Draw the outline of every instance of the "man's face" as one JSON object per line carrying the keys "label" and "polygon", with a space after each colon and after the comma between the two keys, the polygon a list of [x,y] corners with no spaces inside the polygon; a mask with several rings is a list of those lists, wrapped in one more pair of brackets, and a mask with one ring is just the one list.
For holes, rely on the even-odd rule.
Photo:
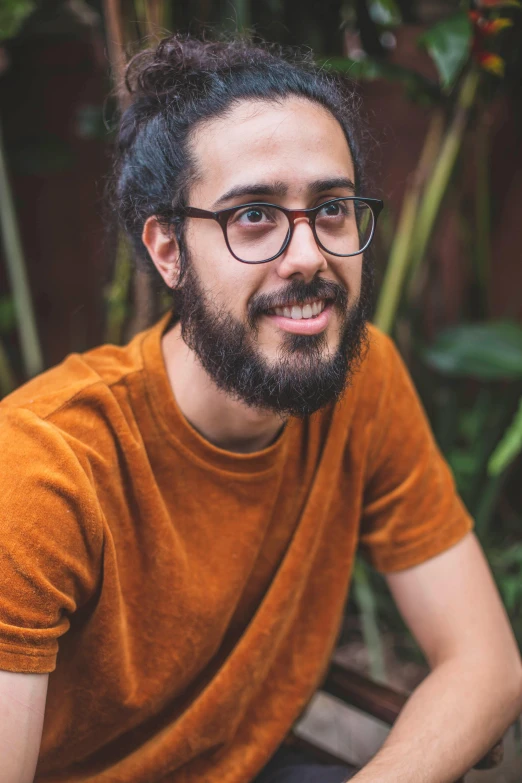
{"label": "man's face", "polygon": [[[182,300],[180,315],[183,337],[218,386],[248,404],[286,414],[307,415],[340,395],[351,367],[358,360],[364,339],[369,293],[363,273],[362,256],[335,257],[318,247],[307,219],[298,217],[291,242],[283,254],[267,264],[249,265],[236,260],[227,248],[220,225],[214,221],[188,218],[186,225],[187,270],[181,284]],[[329,112],[308,101],[294,97],[281,102],[242,102],[223,118],[211,121],[196,131],[191,149],[198,171],[189,195],[189,205],[213,211],[256,201],[265,201],[293,209],[311,208],[333,198],[353,195],[354,167],[342,128]],[[295,307],[291,315],[310,315],[307,304],[318,314],[309,318],[281,317],[273,308]]]}

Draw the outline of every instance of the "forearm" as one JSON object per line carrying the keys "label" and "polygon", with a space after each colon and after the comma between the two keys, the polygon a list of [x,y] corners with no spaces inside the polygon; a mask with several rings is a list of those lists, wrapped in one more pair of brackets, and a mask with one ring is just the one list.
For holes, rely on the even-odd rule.
{"label": "forearm", "polygon": [[519,672],[511,676],[488,663],[448,660],[437,667],[414,692],[403,709],[381,750],[353,779],[354,783],[420,783],[452,783],[473,766],[503,734],[508,726],[516,719],[522,708],[521,678]]}

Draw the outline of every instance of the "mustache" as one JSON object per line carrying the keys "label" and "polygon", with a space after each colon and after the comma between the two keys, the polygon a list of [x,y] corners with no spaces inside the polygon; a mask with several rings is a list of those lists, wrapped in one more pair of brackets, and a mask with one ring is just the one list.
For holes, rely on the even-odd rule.
{"label": "mustache", "polygon": [[248,319],[253,324],[258,317],[277,307],[283,307],[291,305],[297,302],[316,299],[323,299],[333,303],[335,307],[344,312],[348,305],[348,292],[344,287],[335,282],[317,278],[308,283],[301,280],[292,280],[284,289],[272,293],[258,294],[251,299],[248,305]]}

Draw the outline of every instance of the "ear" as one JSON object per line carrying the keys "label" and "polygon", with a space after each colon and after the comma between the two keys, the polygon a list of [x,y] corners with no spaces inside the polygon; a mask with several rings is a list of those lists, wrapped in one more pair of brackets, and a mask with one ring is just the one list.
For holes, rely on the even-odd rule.
{"label": "ear", "polygon": [[176,238],[173,232],[166,232],[155,216],[151,216],[146,220],[142,234],[142,240],[156,268],[169,288],[174,288],[178,281],[180,270],[180,249]]}

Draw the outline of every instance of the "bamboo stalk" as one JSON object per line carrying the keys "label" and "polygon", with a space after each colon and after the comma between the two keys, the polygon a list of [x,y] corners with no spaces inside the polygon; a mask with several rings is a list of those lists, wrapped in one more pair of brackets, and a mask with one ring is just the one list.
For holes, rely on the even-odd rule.
{"label": "bamboo stalk", "polygon": [[[124,77],[125,73],[125,40],[122,13],[121,0],[104,0],[104,10],[107,27],[107,36],[109,48],[109,53],[113,75],[117,90],[118,100],[121,113],[128,106],[130,98],[125,87]],[[128,328],[128,334],[129,338],[149,325],[154,312],[154,297],[150,276],[140,269],[135,269],[133,285],[134,303],[134,312]],[[145,12],[145,19],[140,19],[140,25],[146,24],[148,34],[152,33],[152,22],[154,18],[159,19],[161,14],[156,0],[153,12],[149,17]],[[108,329],[113,329],[115,321],[119,316],[108,314]],[[117,281],[113,284],[117,286]]]}
{"label": "bamboo stalk", "polygon": [[108,306],[106,332],[106,341],[115,344],[121,344],[124,336],[124,325],[126,318],[126,309],[132,276],[132,267],[127,243],[120,232],[117,250],[113,281],[110,285],[107,296]]}
{"label": "bamboo stalk", "polygon": [[136,32],[136,40],[139,44],[139,49],[147,41],[149,32],[148,23],[147,0],[131,0],[131,5]]}
{"label": "bamboo stalk", "polygon": [[165,22],[166,9],[163,0],[145,0],[144,6],[146,26],[148,31],[148,36],[157,35],[164,26]]}
{"label": "bamboo stalk", "polygon": [[475,163],[476,167],[475,212],[475,251],[477,278],[479,283],[484,307],[486,306],[490,266],[491,240],[491,207],[489,174],[490,158],[490,119],[487,114],[481,121],[477,130]]}
{"label": "bamboo stalk", "polygon": [[417,187],[412,187],[405,194],[398,224],[384,280],[381,289],[374,318],[374,324],[388,335],[392,332],[403,290],[403,285],[406,278],[410,257],[411,237],[414,229],[418,206],[418,191]]}
{"label": "bamboo stalk", "polygon": [[236,27],[239,32],[243,32],[249,28],[251,19],[250,12],[249,0],[233,0],[232,3],[235,14],[235,21]]}
{"label": "bamboo stalk", "polygon": [[372,679],[382,683],[386,683],[386,676],[383,647],[377,620],[377,614],[374,595],[369,579],[366,566],[360,559],[356,559],[354,567],[353,582],[354,597],[359,608],[362,628],[362,632],[368,653],[369,671]]}
{"label": "bamboo stalk", "polygon": [[439,211],[442,200],[446,192],[462,142],[467,125],[469,113],[475,97],[479,82],[479,75],[477,71],[471,69],[463,79],[453,118],[443,141],[439,156],[435,164],[433,172],[427,183],[419,211],[411,248],[411,272],[409,288],[410,299],[415,292],[415,279],[425,255]]}
{"label": "bamboo stalk", "polygon": [[[420,194],[423,185],[430,173],[439,150],[444,124],[443,112],[439,109],[433,116],[424,142],[419,161],[404,198],[385,276],[378,301],[374,321],[377,326],[387,333],[392,331],[396,319],[410,260],[410,246],[416,219]],[[364,564],[358,563],[354,570],[353,585],[354,597],[360,611],[363,637],[368,651],[370,670],[373,678],[385,681],[385,672],[383,648],[377,623],[374,594]]]}
{"label": "bamboo stalk", "polygon": [[1,341],[0,342],[0,398],[5,396],[16,388],[16,381],[7,354]]}
{"label": "bamboo stalk", "polygon": [[[133,289],[135,308],[133,317],[129,325],[128,332],[129,338],[148,326],[153,318],[155,307],[155,300],[150,275],[144,270],[137,267],[135,271],[133,282]],[[163,0],[144,0],[144,13],[141,22],[145,29],[147,40],[158,34],[157,25],[164,15],[165,4]]]}
{"label": "bamboo stalk", "polygon": [[125,65],[125,50],[122,17],[121,12],[121,0],[104,0],[104,12],[107,30],[107,42],[109,53],[109,57],[113,79],[117,92],[118,102],[122,111],[123,111],[129,99],[124,83]]}
{"label": "bamboo stalk", "polygon": [[18,227],[15,208],[8,176],[7,165],[0,123],[0,223],[5,257],[9,281],[15,306],[17,326],[20,342],[25,373],[28,378],[41,372],[44,366],[24,257]]}
{"label": "bamboo stalk", "polygon": [[434,114],[427,133],[419,161],[403,200],[401,211],[385,275],[377,305],[374,321],[377,326],[386,333],[392,333],[410,264],[412,239],[415,229],[422,188],[432,169],[440,148],[444,119],[440,110]]}

